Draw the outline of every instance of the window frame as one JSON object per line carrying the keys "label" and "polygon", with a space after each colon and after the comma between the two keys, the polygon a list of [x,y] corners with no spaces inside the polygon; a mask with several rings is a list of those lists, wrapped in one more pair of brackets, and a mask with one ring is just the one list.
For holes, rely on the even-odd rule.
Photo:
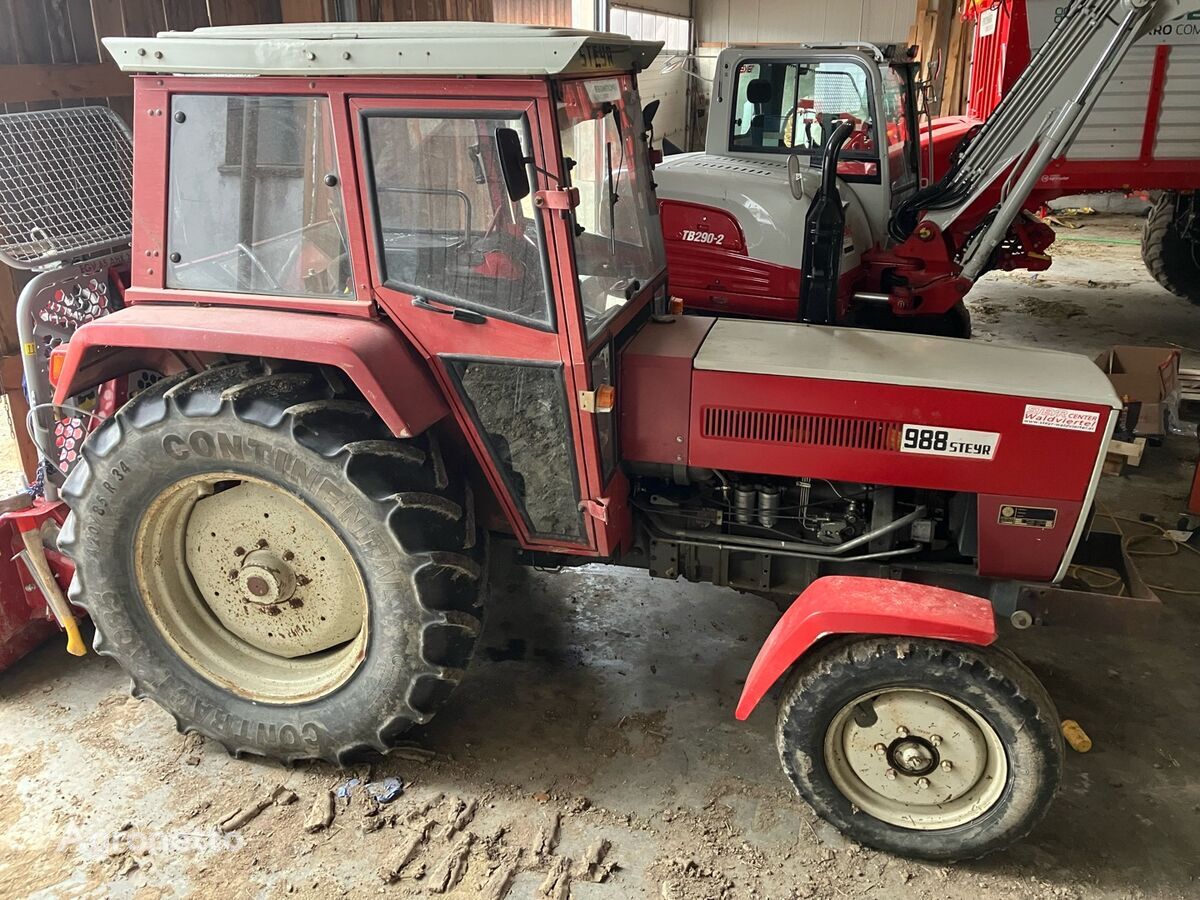
{"label": "window frame", "polygon": [[[391,279],[388,274],[378,198],[374,156],[371,143],[370,120],[380,118],[459,119],[520,121],[523,143],[534,157],[535,146],[527,109],[493,109],[395,106],[362,108],[358,112],[360,141],[362,150],[367,223],[370,231],[366,238],[373,246],[376,259],[376,278],[381,286],[416,297],[427,297],[448,306],[465,309],[486,316],[548,333],[558,333],[558,312],[549,258],[549,243],[542,215],[535,209],[533,218],[538,239],[538,252],[547,316],[546,320],[534,319],[500,310],[435,290]],[[532,191],[536,189],[537,173],[532,162],[526,165]]]}
{"label": "window frame", "polygon": [[[235,144],[231,143],[232,127],[234,119],[232,106],[227,111],[225,150],[222,163],[217,166],[217,171],[221,174],[237,175],[241,173],[242,163],[234,159],[233,153]],[[302,153],[298,163],[284,162],[259,163],[256,167],[259,172],[272,177],[287,177],[302,178],[304,174],[304,161]],[[259,100],[269,97],[290,97],[295,95],[254,94],[256,95],[236,94],[228,96],[244,101],[247,97]]]}
{"label": "window frame", "polygon": [[726,141],[730,152],[737,154],[783,156],[798,155],[812,161],[816,154],[797,150],[793,147],[766,148],[735,146],[735,117],[732,105],[736,103],[743,66],[756,65],[813,66],[829,63],[848,63],[856,66],[865,74],[866,92],[865,98],[870,116],[871,142],[876,149],[873,157],[859,151],[850,151],[854,156],[846,156],[844,150],[839,156],[839,163],[876,163],[875,175],[844,173],[839,172],[837,177],[849,183],[882,184],[886,153],[880,153],[877,93],[871,70],[863,61],[853,56],[787,57],[767,57],[747,56],[737,60],[731,91],[731,108],[726,131]]}

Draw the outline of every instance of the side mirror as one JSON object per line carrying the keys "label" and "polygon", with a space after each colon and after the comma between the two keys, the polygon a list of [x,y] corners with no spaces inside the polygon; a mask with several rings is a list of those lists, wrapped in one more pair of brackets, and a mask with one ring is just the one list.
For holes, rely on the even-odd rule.
{"label": "side mirror", "polygon": [[642,112],[644,130],[649,131],[652,127],[652,123],[659,109],[661,100],[655,98],[645,105]]}
{"label": "side mirror", "polygon": [[527,166],[528,162],[521,145],[520,137],[515,129],[504,127],[495,129],[495,138],[499,162],[508,197],[513,202],[519,202],[530,194],[530,185]]}
{"label": "side mirror", "polygon": [[793,154],[788,157],[788,182],[792,195],[796,200],[800,200],[804,199],[803,183],[801,174],[802,170],[802,166],[799,154]]}

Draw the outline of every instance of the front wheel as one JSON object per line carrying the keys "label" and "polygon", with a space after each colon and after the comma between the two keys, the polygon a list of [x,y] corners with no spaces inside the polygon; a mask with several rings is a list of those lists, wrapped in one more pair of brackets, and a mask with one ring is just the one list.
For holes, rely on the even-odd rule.
{"label": "front wheel", "polygon": [[1023,664],[1005,651],[922,639],[874,637],[833,641],[802,662],[786,685],[778,714],[777,741],[783,767],[799,794],[825,819],[858,842],[899,855],[938,860],[972,859],[1006,846],[1026,835],[1046,812],[1060,782],[1063,749],[1057,713],[1043,686]]}

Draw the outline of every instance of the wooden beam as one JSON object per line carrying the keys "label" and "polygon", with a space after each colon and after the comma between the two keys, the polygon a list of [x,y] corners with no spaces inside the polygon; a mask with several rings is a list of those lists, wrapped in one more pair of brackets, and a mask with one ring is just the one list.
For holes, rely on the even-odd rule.
{"label": "wooden beam", "polygon": [[0,357],[0,392],[5,396],[22,469],[30,483],[35,478],[40,456],[27,430],[26,423],[29,409],[22,387],[22,378],[23,369],[20,357],[16,356]]}
{"label": "wooden beam", "polygon": [[130,96],[133,92],[133,80],[110,63],[93,64],[72,64],[44,65],[36,64],[0,65],[0,103],[25,102],[111,96]]}

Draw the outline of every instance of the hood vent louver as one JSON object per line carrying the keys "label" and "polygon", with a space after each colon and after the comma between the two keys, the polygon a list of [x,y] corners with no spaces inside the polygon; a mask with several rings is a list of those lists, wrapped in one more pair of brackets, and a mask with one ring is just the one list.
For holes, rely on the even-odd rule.
{"label": "hood vent louver", "polygon": [[702,436],[708,438],[804,446],[834,447],[881,451],[899,451],[901,423],[883,420],[711,406],[702,410]]}

